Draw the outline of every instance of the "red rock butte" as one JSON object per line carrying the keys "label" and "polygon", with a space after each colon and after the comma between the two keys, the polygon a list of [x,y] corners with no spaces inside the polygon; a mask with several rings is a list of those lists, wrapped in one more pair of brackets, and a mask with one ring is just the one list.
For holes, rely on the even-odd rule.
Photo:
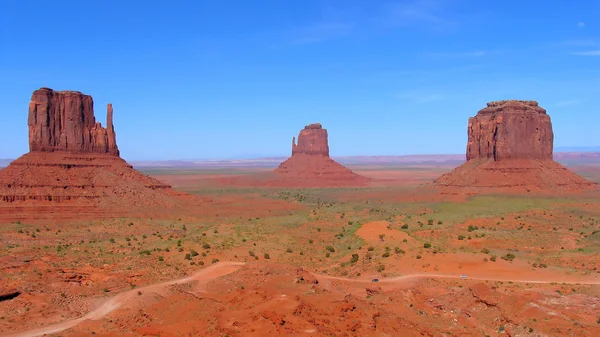
{"label": "red rock butte", "polygon": [[445,193],[458,193],[539,192],[559,192],[563,193],[578,192],[596,188],[597,184],[586,180],[553,160],[553,144],[554,136],[550,117],[536,101],[504,100],[489,103],[474,116],[469,119],[468,128],[468,140],[466,154],[467,162],[449,173],[435,180],[434,184],[442,188]]}
{"label": "red rock butte", "polygon": [[46,87],[33,92],[29,108],[28,122],[30,152],[22,156],[0,171],[0,218],[11,219],[60,216],[65,217],[81,217],[84,213],[99,217],[109,214],[114,215],[155,206],[176,207],[199,199],[173,190],[167,185],[136,170],[119,156],[113,122],[113,105],[107,105],[107,128],[95,121],[92,97],[76,91],[55,91]]}
{"label": "red rock butte", "polygon": [[292,140],[292,154],[290,158],[280,164],[278,168],[274,171],[280,178],[291,180],[303,181],[305,185],[315,183],[318,185],[329,185],[362,184],[368,182],[367,178],[357,174],[333,160],[329,156],[328,133],[319,123],[307,125],[299,134],[297,144],[295,136]]}

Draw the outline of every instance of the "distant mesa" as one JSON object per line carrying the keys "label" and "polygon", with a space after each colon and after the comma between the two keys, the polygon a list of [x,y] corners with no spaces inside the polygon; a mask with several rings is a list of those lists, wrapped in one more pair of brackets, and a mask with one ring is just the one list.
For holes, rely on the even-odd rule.
{"label": "distant mesa", "polygon": [[[26,218],[32,216],[51,216],[60,214],[65,217],[80,217],[82,213],[91,212],[98,216],[102,214],[120,214],[149,206],[178,207],[187,203],[200,201],[200,199],[174,191],[170,186],[137,171],[120,157],[113,122],[113,107],[109,103],[107,109],[107,128],[95,121],[93,97],[74,91],[57,91],[47,88],[42,88],[33,92],[30,104],[28,119],[30,152],[13,161],[6,167],[0,171],[0,218]],[[55,206],[68,206],[61,208],[61,212],[57,212]]]}
{"label": "distant mesa", "polygon": [[512,192],[578,192],[595,188],[597,185],[570,171],[553,160],[553,146],[554,136],[550,117],[542,107],[535,101],[504,100],[489,103],[474,116],[469,119],[466,156],[467,162],[453,171],[438,178],[434,184],[444,189],[446,193],[465,192],[479,193]]}
{"label": "distant mesa", "polygon": [[315,123],[306,126],[298,135],[297,144],[295,137],[292,140],[292,154],[290,158],[280,164],[278,168],[274,171],[280,178],[293,180],[298,179],[306,184],[313,182],[316,184],[360,184],[368,182],[368,178],[357,174],[333,160],[329,156],[328,133],[319,123]]}

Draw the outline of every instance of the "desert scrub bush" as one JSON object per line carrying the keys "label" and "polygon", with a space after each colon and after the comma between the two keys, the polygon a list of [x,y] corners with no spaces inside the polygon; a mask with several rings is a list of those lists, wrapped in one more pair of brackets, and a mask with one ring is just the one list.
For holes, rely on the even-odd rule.
{"label": "desert scrub bush", "polygon": [[264,253],[263,257],[264,255],[264,259],[270,259],[270,255],[268,253]]}
{"label": "desert scrub bush", "polygon": [[151,252],[148,250],[143,250],[142,252],[141,250],[139,254],[142,255],[149,255],[147,256],[151,255]]}
{"label": "desert scrub bush", "polygon": [[465,236],[463,235],[458,235],[458,240],[464,240],[465,238]]}
{"label": "desert scrub bush", "polygon": [[390,255],[389,251],[385,251],[382,255],[382,257],[386,258],[390,256]]}
{"label": "desert scrub bush", "polygon": [[481,253],[486,254],[490,254],[490,250],[486,248],[483,248],[481,251]]}
{"label": "desert scrub bush", "polygon": [[315,242],[311,239],[307,242],[309,242],[309,244],[313,244]]}
{"label": "desert scrub bush", "polygon": [[190,255],[193,257],[200,255],[199,254],[198,252],[194,250],[190,250]]}
{"label": "desert scrub bush", "polygon": [[291,248],[287,248],[286,251],[286,253],[292,253],[292,252]]}
{"label": "desert scrub bush", "polygon": [[256,254],[252,251],[247,252],[249,253],[249,256],[254,257],[255,255]]}
{"label": "desert scrub bush", "polygon": [[490,261],[495,262],[496,262],[497,258],[495,255],[494,255],[490,257]]}
{"label": "desert scrub bush", "polygon": [[394,250],[396,254],[404,254],[405,252],[405,251],[398,247],[395,247]]}
{"label": "desert scrub bush", "polygon": [[384,271],[385,269],[385,265],[381,264],[377,267],[377,271],[380,272]]}
{"label": "desert scrub bush", "polygon": [[369,246],[371,247],[368,247],[368,251],[370,252],[374,251],[374,247],[373,246]]}
{"label": "desert scrub bush", "polygon": [[220,261],[218,260],[220,259],[215,258],[212,259],[212,264],[214,264]]}
{"label": "desert scrub bush", "polygon": [[427,249],[430,248],[431,248],[431,244],[429,243],[424,243],[423,247]]}
{"label": "desert scrub bush", "polygon": [[407,224],[405,224],[401,226],[401,229],[408,229],[409,227],[409,225]]}
{"label": "desert scrub bush", "polygon": [[420,259],[423,257],[421,255],[417,255],[416,258],[416,259]]}
{"label": "desert scrub bush", "polygon": [[468,232],[472,232],[480,228],[476,227],[478,226],[469,225],[468,228]]}
{"label": "desert scrub bush", "polygon": [[514,260],[516,256],[515,255],[511,253],[507,253],[507,254],[501,257],[503,259],[507,261],[512,261]]}
{"label": "desert scrub bush", "polygon": [[185,255],[184,259],[187,260],[192,260],[192,258],[190,254],[189,253]]}
{"label": "desert scrub bush", "polygon": [[164,257],[163,256],[159,256],[158,259],[159,262],[163,262],[164,261]]}
{"label": "desert scrub bush", "polygon": [[328,245],[326,248],[327,251],[332,253],[335,252],[335,248],[332,246]]}
{"label": "desert scrub bush", "polygon": [[351,257],[350,263],[354,263],[358,262],[359,258],[359,255],[355,253],[356,254],[352,254],[352,259]]}
{"label": "desert scrub bush", "polygon": [[383,241],[384,241],[385,237],[385,234],[380,234],[379,237],[380,240]]}

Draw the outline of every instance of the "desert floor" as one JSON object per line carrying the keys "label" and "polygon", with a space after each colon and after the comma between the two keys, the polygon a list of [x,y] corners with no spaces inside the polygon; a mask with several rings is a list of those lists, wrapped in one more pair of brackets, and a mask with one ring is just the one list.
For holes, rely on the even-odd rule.
{"label": "desert floor", "polygon": [[[0,298],[0,336],[79,335],[134,336],[260,336],[269,335],[318,336],[600,336],[600,191],[574,196],[439,196],[420,192],[419,187],[453,168],[440,166],[385,167],[363,166],[352,169],[375,180],[369,186],[326,188],[288,188],[231,186],[223,183],[228,176],[257,174],[258,169],[199,170],[149,169],[144,172],[182,191],[203,195],[213,200],[202,215],[181,216],[165,209],[163,217],[91,219],[27,216],[0,224],[0,291],[8,295]],[[590,180],[600,181],[600,169],[595,166],[569,167]]]}

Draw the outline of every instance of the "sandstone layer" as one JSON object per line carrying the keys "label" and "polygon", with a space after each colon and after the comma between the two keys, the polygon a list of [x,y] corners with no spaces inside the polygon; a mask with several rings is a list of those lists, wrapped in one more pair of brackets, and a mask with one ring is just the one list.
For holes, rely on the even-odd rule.
{"label": "sandstone layer", "polygon": [[44,88],[34,91],[29,108],[29,120],[30,152],[22,156],[0,171],[0,219],[14,219],[56,217],[79,217],[92,213],[94,217],[113,216],[138,210],[150,209],[157,210],[156,206],[175,208],[185,207],[190,202],[200,202],[200,199],[174,191],[167,185],[136,170],[119,156],[112,119],[113,115],[112,105],[108,105],[106,128],[95,122],[92,97],[73,91],[59,91]]}
{"label": "sandstone layer", "polygon": [[368,181],[368,179],[353,172],[330,158],[329,155],[328,134],[326,129],[322,128],[321,124],[316,123],[308,125],[299,133],[297,145],[293,137],[292,144],[292,154],[290,158],[280,164],[278,168],[274,171],[279,177],[279,179],[288,180],[290,183],[296,179],[300,185],[311,184],[312,181],[322,184],[328,182],[335,185],[349,183],[349,184],[364,183]]}
{"label": "sandstone layer", "polygon": [[42,151],[46,152],[61,151],[80,153],[99,153],[119,155],[113,123],[113,109],[110,103],[107,108],[107,128],[102,127],[101,123],[96,122],[94,114],[94,105],[92,97],[76,91],[57,91],[47,88],[42,88],[34,91],[31,99],[28,118],[30,151]]}
{"label": "sandstone layer", "polygon": [[505,100],[488,103],[486,108],[480,110],[477,115],[469,119],[468,128],[468,140],[466,154],[467,162],[453,171],[438,178],[434,184],[443,188],[446,193],[465,192],[469,193],[528,192],[553,192],[568,193],[594,189],[597,185],[570,171],[553,160],[553,144],[554,136],[550,117],[536,101]]}

